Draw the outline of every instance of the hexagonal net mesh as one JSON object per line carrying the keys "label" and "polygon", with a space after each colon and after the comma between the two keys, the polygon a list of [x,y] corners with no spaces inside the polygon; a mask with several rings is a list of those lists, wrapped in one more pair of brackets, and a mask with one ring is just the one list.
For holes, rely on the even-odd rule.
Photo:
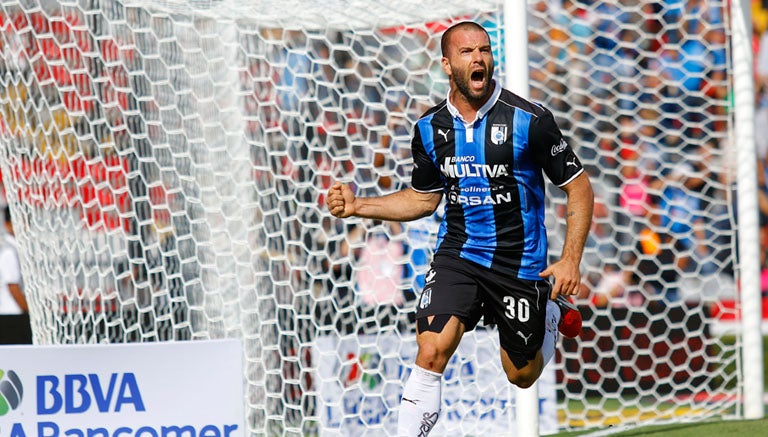
{"label": "hexagonal net mesh", "polygon": [[[332,180],[351,182],[359,195],[388,193],[410,184],[410,128],[424,110],[447,95],[447,81],[440,68],[439,36],[451,22],[472,18],[488,27],[501,65],[501,6],[498,1],[346,2],[139,1],[89,0],[74,2],[0,2],[0,98],[3,184],[16,232],[37,344],[138,342],[233,337],[244,339],[247,422],[251,435],[309,435],[331,433],[393,434],[400,388],[415,351],[413,309],[432,251],[441,215],[403,224],[333,219],[324,208],[324,193]],[[725,321],[736,318],[732,210],[729,31],[722,2],[693,2],[681,8],[661,8],[656,2],[566,2],[529,2],[531,97],[551,108],[588,169],[598,194],[593,228],[583,262],[584,290],[577,300],[586,324],[579,340],[563,340],[552,373],[549,430],[669,419],[680,415],[687,419],[738,414],[737,346],[721,335]],[[497,434],[514,422],[513,391],[503,378],[493,329],[479,329],[467,337],[447,373],[441,432]],[[551,188],[549,222],[552,255],[556,257],[564,234],[563,195]]]}
{"label": "hexagonal net mesh", "polygon": [[[671,420],[684,416],[708,417],[738,414],[737,357],[731,349],[731,337],[722,337],[736,317],[734,193],[735,149],[733,145],[731,35],[726,2],[688,2],[669,4],[641,1],[619,2],[608,1],[588,2],[564,0],[558,9],[541,0],[529,4],[531,98],[552,107],[590,174],[596,195],[593,225],[582,265],[585,283],[578,301],[586,326],[581,338],[562,342],[558,379],[567,412],[561,425],[567,428]],[[562,226],[563,200],[554,200],[550,230]],[[563,231],[549,233],[551,245],[560,248]]]}

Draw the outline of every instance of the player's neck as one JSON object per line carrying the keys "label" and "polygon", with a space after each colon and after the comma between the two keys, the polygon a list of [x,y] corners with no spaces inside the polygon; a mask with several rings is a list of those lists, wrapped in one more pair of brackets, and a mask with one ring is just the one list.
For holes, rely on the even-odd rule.
{"label": "player's neck", "polygon": [[451,105],[455,107],[465,122],[472,122],[476,119],[478,111],[486,104],[493,94],[495,83],[492,83],[487,94],[482,99],[471,99],[462,93],[458,88],[452,87],[449,94],[449,98]]}

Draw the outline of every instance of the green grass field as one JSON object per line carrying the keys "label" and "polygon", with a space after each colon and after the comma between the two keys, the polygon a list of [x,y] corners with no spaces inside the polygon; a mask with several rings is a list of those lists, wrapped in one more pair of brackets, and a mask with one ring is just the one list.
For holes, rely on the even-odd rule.
{"label": "green grass field", "polygon": [[747,437],[768,435],[768,418],[757,420],[720,421],[672,424],[635,428],[623,431],[616,429],[615,433],[610,429],[579,432],[559,433],[552,435],[558,437],[581,436],[587,436],[591,435],[598,436],[628,437],[635,436],[692,437],[715,436],[740,436]]}
{"label": "green grass field", "polygon": [[[643,436],[686,437],[721,436],[741,436],[745,437],[760,436],[768,436],[768,409],[766,409],[766,418],[757,420],[710,421],[691,423],[668,424],[643,427],[635,427],[628,429],[620,427],[558,433],[551,436],[555,437],[588,436],[615,436],[620,437]],[[768,337],[763,337],[763,356],[764,364],[763,369],[764,391],[768,394]],[[569,409],[583,409],[583,403],[573,402],[568,404]],[[734,337],[723,337],[723,341],[726,346],[736,341]],[[616,412],[622,408],[618,405],[608,406],[607,410]]]}

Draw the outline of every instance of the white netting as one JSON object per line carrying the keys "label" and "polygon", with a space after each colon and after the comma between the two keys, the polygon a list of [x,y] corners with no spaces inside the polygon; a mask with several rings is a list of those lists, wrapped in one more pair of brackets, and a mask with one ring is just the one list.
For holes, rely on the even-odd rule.
{"label": "white netting", "polygon": [[[501,42],[500,2],[401,2],[89,1],[2,1],[0,12],[0,107],[2,111],[0,169],[16,227],[37,344],[183,340],[234,336],[244,338],[249,429],[252,435],[311,435],[321,431],[381,435],[392,428],[401,382],[415,352],[411,308],[430,254],[440,216],[402,225],[333,219],[323,208],[324,192],[332,179],[350,181],[360,194],[387,193],[409,183],[409,129],[423,110],[446,95],[447,82],[440,68],[439,35],[452,20],[477,19]],[[585,317],[585,334],[577,341],[563,341],[557,365],[558,423],[542,423],[546,430],[683,418],[738,415],[738,353],[712,329],[737,312],[733,302],[734,233],[728,156],[732,156],[727,15],[721,2],[691,3],[696,9],[667,10],[648,0],[618,5],[614,2],[529,3],[531,97],[551,107],[592,175],[598,195],[595,224],[584,260],[585,288],[578,301]],[[443,432],[495,434],[515,420],[509,385],[484,376],[502,375],[491,331],[479,330],[462,345],[464,355],[448,368]],[[550,224],[553,256],[561,249],[563,203],[554,188]],[[653,200],[651,210],[676,221],[646,224],[644,205]],[[655,241],[661,231],[669,231],[676,242]],[[683,61],[670,58],[677,53],[692,54]]]}
{"label": "white netting", "polygon": [[[669,420],[692,415],[703,417],[738,414],[738,378],[734,370],[738,359],[730,350],[730,341],[718,337],[726,320],[734,320],[736,293],[734,278],[735,232],[733,210],[734,147],[730,103],[732,84],[727,3],[721,2],[687,2],[667,5],[653,2],[590,2],[564,1],[559,8],[540,0],[531,4],[530,25],[531,96],[553,108],[591,175],[596,194],[594,224],[584,258],[585,288],[579,300],[588,327],[578,341],[563,341],[561,377],[564,398],[569,406],[564,427],[580,427],[652,420]],[[563,232],[552,234],[555,248]]]}

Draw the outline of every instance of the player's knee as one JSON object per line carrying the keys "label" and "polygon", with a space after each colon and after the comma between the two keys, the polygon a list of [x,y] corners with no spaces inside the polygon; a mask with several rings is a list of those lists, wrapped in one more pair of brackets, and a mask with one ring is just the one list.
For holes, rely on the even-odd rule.
{"label": "player's knee", "polygon": [[424,343],[419,346],[417,358],[417,364],[426,369],[435,372],[442,373],[445,368],[450,357],[448,351],[444,350],[433,343]]}
{"label": "player's knee", "polygon": [[425,343],[421,345],[420,344],[418,354],[420,358],[430,361],[438,361],[443,357],[443,352],[435,344],[431,343]]}
{"label": "player's knee", "polygon": [[507,375],[509,382],[514,385],[521,388],[526,389],[531,387],[535,382],[537,378],[533,378],[525,376],[521,376],[518,374],[513,376]]}
{"label": "player's knee", "polygon": [[540,375],[540,371],[536,371],[531,367],[533,366],[529,366],[521,370],[514,369],[506,372],[507,380],[512,384],[524,389],[532,386],[536,381]]}

